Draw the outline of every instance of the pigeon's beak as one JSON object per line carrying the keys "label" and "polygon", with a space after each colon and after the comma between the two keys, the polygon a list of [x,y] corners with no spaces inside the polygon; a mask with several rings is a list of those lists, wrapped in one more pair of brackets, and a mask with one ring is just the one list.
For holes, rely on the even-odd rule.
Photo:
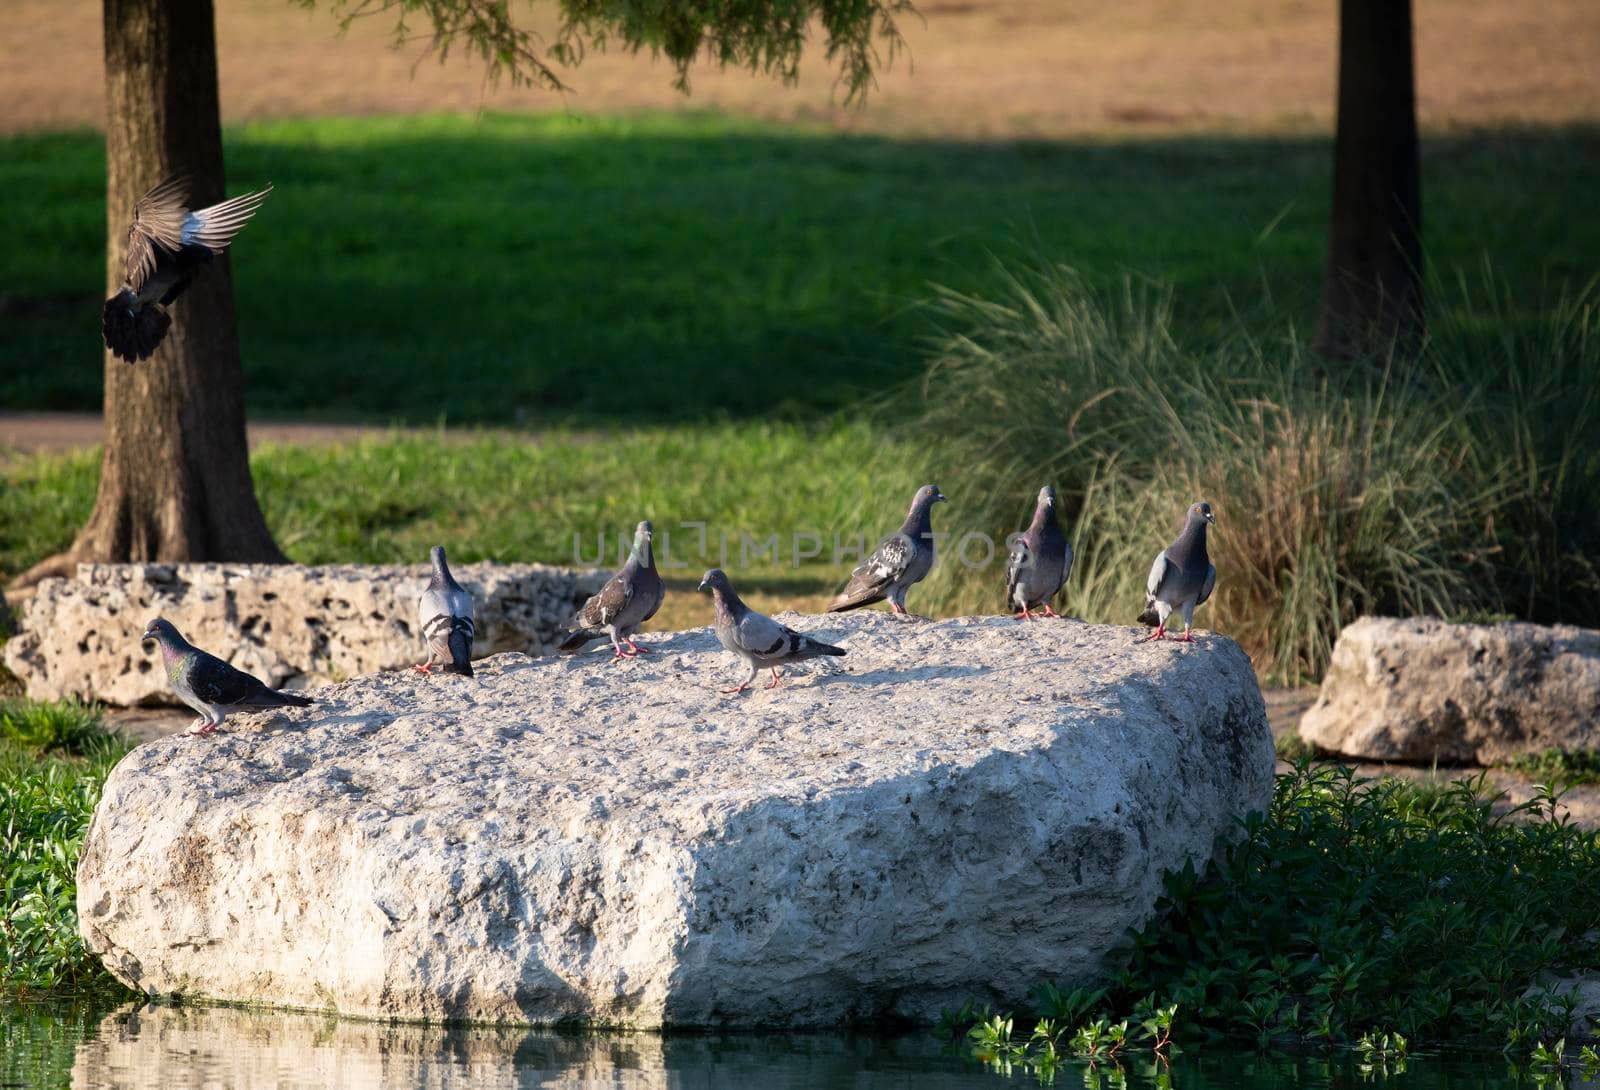
{"label": "pigeon's beak", "polygon": [[947,497],[941,492],[935,492],[933,498],[933,502],[945,502]]}
{"label": "pigeon's beak", "polygon": [[1215,516],[1213,512],[1208,512],[1204,515],[1205,521],[1209,524],[1214,524],[1215,520]]}
{"label": "pigeon's beak", "polygon": [[710,590],[710,584],[703,579],[699,584],[697,589],[701,592],[705,592]]}
{"label": "pigeon's beak", "polygon": [[156,635],[153,628],[147,627],[141,637],[141,644],[146,647],[155,642],[156,642]]}

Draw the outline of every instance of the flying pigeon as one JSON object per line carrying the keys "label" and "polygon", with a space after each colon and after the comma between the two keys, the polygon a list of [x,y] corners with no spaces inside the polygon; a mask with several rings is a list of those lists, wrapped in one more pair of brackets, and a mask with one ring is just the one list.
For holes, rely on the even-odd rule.
{"label": "flying pigeon", "polygon": [[746,690],[762,668],[771,669],[772,681],[766,688],[775,688],[781,677],[778,666],[824,656],[845,656],[845,649],[823,643],[787,627],[750,608],[739,598],[727,576],[720,568],[706,571],[698,590],[711,592],[715,603],[714,631],[723,647],[745,659],[751,669],[749,674],[737,687],[721,689],[722,693],[738,693]]}
{"label": "flying pigeon", "polygon": [[415,671],[428,674],[437,663],[444,672],[472,677],[471,651],[475,633],[473,599],[455,580],[448,569],[444,547],[436,546],[431,549],[432,578],[418,600],[419,625],[428,654],[426,661],[413,667]]}
{"label": "flying pigeon", "polygon": [[114,355],[132,364],[153,354],[168,330],[171,320],[164,308],[182,294],[202,268],[227,247],[271,191],[271,186],[199,210],[186,209],[189,179],[181,174],[158,183],[137,202],[128,232],[125,278],[120,291],[105,302],[102,319],[103,340]]}
{"label": "flying pigeon", "polygon": [[1049,603],[1064,584],[1070,572],[1073,556],[1072,549],[1056,520],[1056,493],[1052,486],[1045,486],[1039,491],[1032,521],[1027,531],[1017,537],[1011,551],[1006,574],[1006,600],[1008,609],[1019,610],[1018,617],[1029,621],[1033,619],[1030,609],[1041,608],[1047,617],[1057,617]]}
{"label": "flying pigeon", "polygon": [[201,716],[187,729],[189,734],[205,735],[218,730],[228,709],[292,706],[300,708],[314,703],[308,697],[273,690],[254,677],[189,644],[170,622],[158,617],[149,623],[141,638],[141,644],[155,643],[159,646],[173,693]]}
{"label": "flying pigeon", "polygon": [[1156,626],[1150,640],[1161,640],[1166,632],[1166,623],[1173,610],[1180,610],[1185,625],[1181,642],[1193,642],[1190,631],[1194,609],[1209,598],[1214,588],[1216,571],[1207,556],[1206,537],[1207,526],[1216,520],[1209,503],[1197,502],[1188,509],[1185,524],[1177,539],[1157,556],[1148,577],[1146,607],[1139,619],[1143,624]]}
{"label": "flying pigeon", "polygon": [[915,495],[906,519],[899,530],[882,540],[872,555],[854,569],[846,586],[827,607],[828,612],[848,611],[886,599],[896,614],[905,614],[904,596],[909,587],[925,578],[935,562],[935,547],[931,524],[931,505],[946,500],[936,485],[929,484],[920,488]]}
{"label": "flying pigeon", "polygon": [[663,601],[665,589],[654,563],[652,546],[653,528],[648,520],[637,524],[630,554],[621,569],[604,585],[599,593],[589,598],[568,622],[566,628],[570,634],[558,650],[568,653],[577,652],[593,640],[609,636],[615,651],[613,661],[648,652],[649,648],[637,644],[632,637],[640,626],[654,616]]}

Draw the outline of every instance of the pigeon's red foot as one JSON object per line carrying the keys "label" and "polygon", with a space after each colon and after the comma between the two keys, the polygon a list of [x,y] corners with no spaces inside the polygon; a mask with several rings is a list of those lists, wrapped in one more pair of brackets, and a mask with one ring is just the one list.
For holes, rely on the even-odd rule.
{"label": "pigeon's red foot", "polygon": [[651,648],[642,645],[638,645],[635,641],[630,638],[625,641],[635,654],[644,654],[651,653]]}
{"label": "pigeon's red foot", "polygon": [[1026,621],[1032,621],[1034,618],[1026,606],[1024,606],[1021,611],[1015,614],[1015,618]]}
{"label": "pigeon's red foot", "polygon": [[427,663],[413,665],[412,671],[424,674],[431,674],[431,666]]}
{"label": "pigeon's red foot", "polygon": [[894,613],[900,615],[906,615],[907,613],[904,607],[894,602],[890,602],[891,610]]}
{"label": "pigeon's red foot", "polygon": [[1195,642],[1189,630],[1187,628],[1182,636],[1176,638],[1177,642],[1190,643]]}
{"label": "pigeon's red foot", "polygon": [[1161,640],[1166,636],[1164,625],[1158,625],[1154,632],[1142,642],[1156,641]]}
{"label": "pigeon's red foot", "polygon": [[749,687],[748,683],[736,687],[719,689],[719,692],[723,694],[736,694],[745,692]]}
{"label": "pigeon's red foot", "polygon": [[1047,602],[1043,607],[1044,616],[1051,618],[1059,618],[1060,615],[1054,612]]}
{"label": "pigeon's red foot", "polygon": [[781,675],[779,671],[774,667],[772,670],[772,681],[764,688],[768,689],[772,689],[778,686]]}

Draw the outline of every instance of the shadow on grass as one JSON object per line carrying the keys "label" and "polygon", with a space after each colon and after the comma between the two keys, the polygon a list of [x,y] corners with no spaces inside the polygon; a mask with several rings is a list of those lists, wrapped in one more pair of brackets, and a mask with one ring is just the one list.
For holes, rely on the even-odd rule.
{"label": "shadow on grass", "polygon": [[[508,115],[290,121],[229,130],[230,191],[271,180],[278,189],[236,246],[235,270],[250,409],[258,414],[410,423],[653,423],[728,417],[818,418],[917,375],[929,322],[913,308],[933,281],[983,293],[996,274],[989,255],[1024,249],[1110,279],[1133,270],[1177,284],[1182,327],[1202,337],[1224,326],[1231,300],[1271,299],[1297,316],[1309,315],[1321,278],[1331,156],[1326,138],[1186,137],[1137,140],[949,142],[838,135],[692,113],[613,119]],[[0,403],[9,408],[96,410],[100,396],[99,300],[103,283],[103,155],[97,134],[10,137],[0,147],[0,312]],[[1440,268],[1476,264],[1486,253],[1523,300],[1538,298],[1541,286],[1590,276],[1600,223],[1586,213],[1600,145],[1600,128],[1437,135],[1424,141],[1427,248]]]}

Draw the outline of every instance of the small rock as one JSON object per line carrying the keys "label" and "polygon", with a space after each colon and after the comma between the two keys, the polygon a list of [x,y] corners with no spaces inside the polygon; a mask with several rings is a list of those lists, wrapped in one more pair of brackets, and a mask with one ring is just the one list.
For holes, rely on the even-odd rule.
{"label": "small rock", "polygon": [[1516,622],[1487,625],[1448,624],[1432,618],[1410,619],[1362,618],[1342,630],[1317,700],[1301,719],[1299,730],[1305,740],[1320,749],[1352,757],[1386,761],[1493,764],[1518,755],[1554,749],[1576,751],[1600,748],[1600,632],[1569,626],[1545,626]]}

